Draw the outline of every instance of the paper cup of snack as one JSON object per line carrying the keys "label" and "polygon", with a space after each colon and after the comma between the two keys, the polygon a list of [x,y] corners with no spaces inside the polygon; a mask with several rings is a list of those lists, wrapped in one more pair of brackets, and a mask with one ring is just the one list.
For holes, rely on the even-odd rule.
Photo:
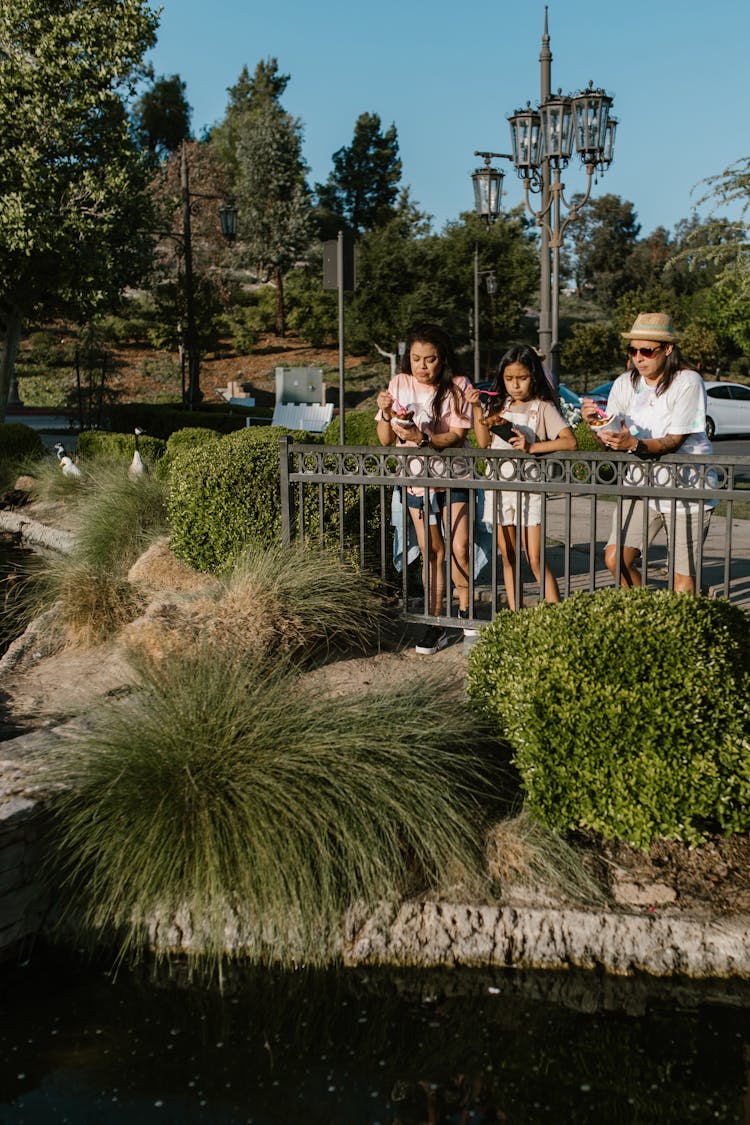
{"label": "paper cup of snack", "polygon": [[402,407],[394,407],[392,413],[391,420],[392,424],[396,424],[408,426],[413,423],[414,417],[414,410],[410,409],[408,410]]}
{"label": "paper cup of snack", "polygon": [[594,418],[588,421],[589,426],[594,432],[599,433],[607,431],[612,432],[620,431],[622,424],[619,414],[608,414],[604,411],[599,411],[598,415]]}

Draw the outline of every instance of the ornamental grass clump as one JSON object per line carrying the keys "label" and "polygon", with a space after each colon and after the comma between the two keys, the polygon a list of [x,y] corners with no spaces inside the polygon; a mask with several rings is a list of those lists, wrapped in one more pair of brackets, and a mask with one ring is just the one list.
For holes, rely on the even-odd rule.
{"label": "ornamental grass clump", "polygon": [[198,650],[191,656],[143,668],[135,695],[105,708],[90,731],[63,744],[45,767],[47,779],[66,787],[55,799],[53,833],[59,877],[83,929],[101,940],[116,933],[121,955],[138,958],[150,942],[163,954],[175,943],[190,957],[216,965],[228,951],[265,962],[321,964],[336,957],[344,912],[355,905],[367,908],[382,900],[460,880],[467,886],[482,882],[484,817],[480,797],[493,784],[474,750],[482,738],[482,725],[462,702],[455,679],[428,674],[391,688],[326,697],[285,664],[235,660],[232,655]]}
{"label": "ornamental grass clump", "polygon": [[712,832],[732,833],[750,830],[750,620],[745,612],[727,601],[642,589],[609,589],[574,596],[557,605],[542,605],[515,613],[501,612],[470,651],[468,693],[481,714],[495,721],[499,733],[509,741],[532,810],[547,824],[558,829],[587,828],[644,848],[659,836],[696,844]]}
{"label": "ornamental grass clump", "polygon": [[[121,639],[131,651],[156,661],[169,654],[190,653],[195,647],[232,651],[235,660],[281,653],[302,663],[320,659],[334,649],[365,651],[374,644],[386,622],[382,599],[374,585],[335,554],[312,548],[250,545],[230,573],[212,581],[195,571],[189,572],[203,582],[201,588],[152,603],[145,614],[126,629]],[[139,589],[149,584],[131,569],[130,578]]]}
{"label": "ornamental grass clump", "polygon": [[85,479],[76,483],[75,506],[70,518],[76,536],[71,554],[52,556],[44,566],[35,568],[17,603],[26,622],[53,604],[56,608],[56,618],[63,643],[93,645],[110,637],[140,612],[142,602],[138,592],[127,580],[127,570],[152,541],[166,529],[166,489],[164,483],[149,476],[131,480],[122,466],[104,462],[91,462]]}

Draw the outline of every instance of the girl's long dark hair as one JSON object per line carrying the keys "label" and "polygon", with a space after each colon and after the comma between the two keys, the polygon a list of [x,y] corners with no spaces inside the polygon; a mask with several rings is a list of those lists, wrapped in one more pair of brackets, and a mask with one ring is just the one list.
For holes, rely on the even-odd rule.
{"label": "girl's long dark hair", "polygon": [[[666,357],[662,370],[660,380],[656,389],[657,398],[668,389],[679,370],[693,370],[700,374],[698,368],[685,358],[677,345],[673,343],[672,350]],[[636,367],[632,359],[629,359],[629,370],[632,387],[637,388],[640,377],[640,373]]]}
{"label": "girl's long dark hair", "polygon": [[503,402],[509,397],[504,380],[504,371],[509,365],[517,363],[525,368],[531,376],[530,397],[547,401],[556,402],[555,395],[544,370],[540,356],[533,347],[519,342],[510,346],[501,358],[498,371],[492,389],[500,393]]}
{"label": "girl's long dark hair", "polygon": [[461,375],[460,365],[448,334],[440,326],[429,323],[421,323],[413,326],[408,332],[401,368],[402,373],[412,374],[410,356],[412,346],[416,343],[426,343],[435,347],[440,363],[440,371],[435,387],[435,392],[431,407],[433,425],[440,421],[443,403],[447,394],[452,395],[456,412],[460,412],[462,408],[462,396],[453,381],[454,375]]}

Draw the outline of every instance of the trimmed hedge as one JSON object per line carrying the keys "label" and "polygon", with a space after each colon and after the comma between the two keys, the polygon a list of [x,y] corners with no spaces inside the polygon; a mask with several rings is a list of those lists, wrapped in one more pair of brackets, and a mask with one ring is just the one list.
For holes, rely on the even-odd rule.
{"label": "trimmed hedge", "polygon": [[[377,434],[377,425],[373,411],[349,411],[345,413],[345,444],[356,446],[380,446]],[[323,432],[323,442],[327,445],[340,445],[340,421],[339,417],[334,417]]]}
{"label": "trimmed hedge", "polygon": [[[82,431],[78,439],[78,456],[88,458],[102,457],[111,460],[131,463],[135,448],[135,438],[133,433],[114,433],[98,430]],[[151,466],[165,454],[166,443],[163,439],[144,434],[139,437],[139,449],[144,460]]]}
{"label": "trimmed hedge", "polygon": [[186,427],[171,434],[166,443],[166,451],[159,461],[157,467],[157,475],[163,479],[167,480],[171,474],[176,458],[182,451],[194,449],[218,442],[222,436],[215,431],[198,427]]}
{"label": "trimmed hedge", "polygon": [[589,828],[644,848],[659,835],[695,844],[715,830],[728,834],[750,830],[750,617],[730,602],[661,591],[615,588],[575,595],[557,605],[541,605],[517,612],[503,611],[483,632],[469,655],[468,695],[481,712],[494,719],[511,746],[532,809],[549,826],[559,829]]}
{"label": "trimmed hedge", "polygon": [[[245,428],[199,448],[180,451],[175,457],[169,479],[170,489],[169,507],[172,549],[182,559],[201,571],[224,571],[235,563],[245,546],[250,543],[265,545],[280,541],[281,521],[279,437],[289,432],[280,427]],[[338,546],[340,517],[337,486],[330,485],[323,488],[325,543]],[[308,540],[318,542],[320,515],[317,485],[305,489],[305,530]],[[344,489],[345,537],[355,539],[359,530],[358,489]],[[377,514],[366,518],[368,536],[379,535]],[[310,435],[298,435],[308,444],[314,443]]]}
{"label": "trimmed hedge", "polygon": [[44,449],[43,443],[38,433],[30,427],[22,423],[16,422],[1,422],[0,427],[0,461],[7,463],[38,459],[43,455]]}

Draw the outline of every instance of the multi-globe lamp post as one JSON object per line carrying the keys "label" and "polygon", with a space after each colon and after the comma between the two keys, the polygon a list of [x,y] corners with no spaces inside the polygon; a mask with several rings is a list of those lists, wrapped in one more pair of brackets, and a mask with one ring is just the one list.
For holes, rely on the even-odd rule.
{"label": "multi-globe lamp post", "polygon": [[[530,105],[509,115],[513,162],[524,187],[526,207],[535,218],[540,231],[541,253],[541,283],[539,337],[540,350],[550,366],[553,377],[558,383],[560,371],[559,316],[560,277],[560,250],[568,224],[576,219],[589,199],[596,172],[603,173],[612,161],[617,121],[610,115],[613,98],[601,89],[594,89],[592,82],[587,89],[575,95],[551,94],[551,59],[546,7],[540,59],[541,81],[541,101],[536,109]],[[574,147],[585,169],[587,180],[585,192],[569,204],[565,199],[561,173],[570,160]],[[533,193],[539,195],[539,207],[535,208],[529,196]]]}

